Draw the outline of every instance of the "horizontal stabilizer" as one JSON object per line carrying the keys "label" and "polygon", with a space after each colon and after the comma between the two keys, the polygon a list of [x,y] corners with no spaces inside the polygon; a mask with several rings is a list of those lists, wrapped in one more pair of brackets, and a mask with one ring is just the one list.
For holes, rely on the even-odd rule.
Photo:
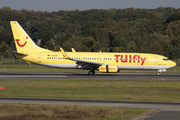
{"label": "horizontal stabilizer", "polygon": [[12,51],[11,53],[19,55],[28,56],[28,54],[20,53],[19,53],[16,51]]}

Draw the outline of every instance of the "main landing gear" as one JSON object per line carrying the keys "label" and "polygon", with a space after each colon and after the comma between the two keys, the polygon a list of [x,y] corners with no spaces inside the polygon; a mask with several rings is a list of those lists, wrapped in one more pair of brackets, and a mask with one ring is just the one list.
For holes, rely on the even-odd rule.
{"label": "main landing gear", "polygon": [[157,75],[160,75],[160,72],[158,72]]}
{"label": "main landing gear", "polygon": [[94,75],[96,73],[94,72],[96,71],[92,70],[87,73],[90,75]]}

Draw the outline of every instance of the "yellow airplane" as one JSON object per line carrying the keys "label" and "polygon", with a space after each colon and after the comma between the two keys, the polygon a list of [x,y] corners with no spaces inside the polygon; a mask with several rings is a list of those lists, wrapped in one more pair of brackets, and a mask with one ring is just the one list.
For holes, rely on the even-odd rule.
{"label": "yellow airplane", "polygon": [[12,30],[17,51],[13,51],[17,58],[21,59],[30,63],[37,63],[35,64],[51,67],[61,68],[72,69],[81,69],[90,70],[88,75],[92,74],[93,75],[95,74],[95,70],[99,70],[99,72],[106,73],[115,73],[125,69],[128,70],[158,70],[158,74],[167,70],[166,69],[176,66],[176,63],[161,55],[154,54],[134,53],[122,53],[90,52],[76,52],[73,48],[72,51],[74,52],[66,52],[61,48],[60,47],[61,52],[55,52],[37,46],[23,29],[19,24],[17,21],[12,21],[10,22]]}

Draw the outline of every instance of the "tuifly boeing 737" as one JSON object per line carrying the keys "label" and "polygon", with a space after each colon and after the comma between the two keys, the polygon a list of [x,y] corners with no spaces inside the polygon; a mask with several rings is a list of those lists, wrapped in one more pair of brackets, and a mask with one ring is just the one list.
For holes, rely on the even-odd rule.
{"label": "tuifly boeing 737", "polygon": [[13,51],[17,58],[21,59],[28,62],[29,63],[37,63],[35,64],[51,67],[70,69],[76,69],[91,70],[87,73],[90,75],[94,75],[95,74],[95,70],[99,70],[99,72],[106,73],[116,73],[120,71],[118,70],[158,70],[158,76],[160,72],[162,72],[166,71],[166,69],[176,66],[176,63],[170,60],[166,57],[161,55],[154,54],[136,53],[120,53],[98,52],[77,52],[73,49],[72,48],[72,52],[66,52],[60,47],[61,52],[56,52],[42,48],[36,45],[26,32],[22,28],[17,21],[12,21],[10,22],[13,34],[16,47],[17,51]]}

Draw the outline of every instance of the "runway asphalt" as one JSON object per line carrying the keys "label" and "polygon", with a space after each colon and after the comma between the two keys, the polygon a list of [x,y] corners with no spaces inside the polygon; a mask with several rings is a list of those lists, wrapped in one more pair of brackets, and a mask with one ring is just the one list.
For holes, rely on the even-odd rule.
{"label": "runway asphalt", "polygon": [[180,103],[166,102],[154,102],[136,101],[118,101],[100,100],[87,100],[69,99],[54,99],[36,98],[4,98],[0,97],[0,103],[22,103],[23,100],[25,102],[23,103],[32,104],[52,104],[69,105],[77,105],[94,106],[103,106],[120,107],[127,107],[131,106],[133,109],[133,107],[140,108],[152,108],[167,111],[180,111]]}
{"label": "runway asphalt", "polygon": [[[140,117],[133,119],[136,120],[142,119],[151,120],[155,120],[159,119],[166,120],[172,119],[170,120],[179,120],[180,118],[180,113],[179,115],[180,109],[180,103],[176,103],[156,102],[147,102],[127,101],[110,101],[90,100],[78,100],[58,99],[41,99],[33,98],[35,99],[29,98],[0,98],[0,103],[22,103],[23,100],[25,104],[52,104],[71,105],[75,105],[96,106],[104,106],[123,107],[127,107],[131,106],[133,110],[133,107],[146,108],[152,108],[152,110],[148,113]],[[101,73],[96,73],[96,75],[89,75],[86,73],[13,73],[1,72],[0,75],[0,81],[13,80],[180,80],[180,74],[177,74],[163,73],[158,76],[157,74],[153,73]]]}
{"label": "runway asphalt", "polygon": [[158,75],[154,73],[97,73],[94,75],[89,75],[86,73],[5,73],[1,72],[0,75],[0,80],[58,80],[62,79],[71,80],[180,80],[180,74],[177,74],[163,73],[159,75]]}

